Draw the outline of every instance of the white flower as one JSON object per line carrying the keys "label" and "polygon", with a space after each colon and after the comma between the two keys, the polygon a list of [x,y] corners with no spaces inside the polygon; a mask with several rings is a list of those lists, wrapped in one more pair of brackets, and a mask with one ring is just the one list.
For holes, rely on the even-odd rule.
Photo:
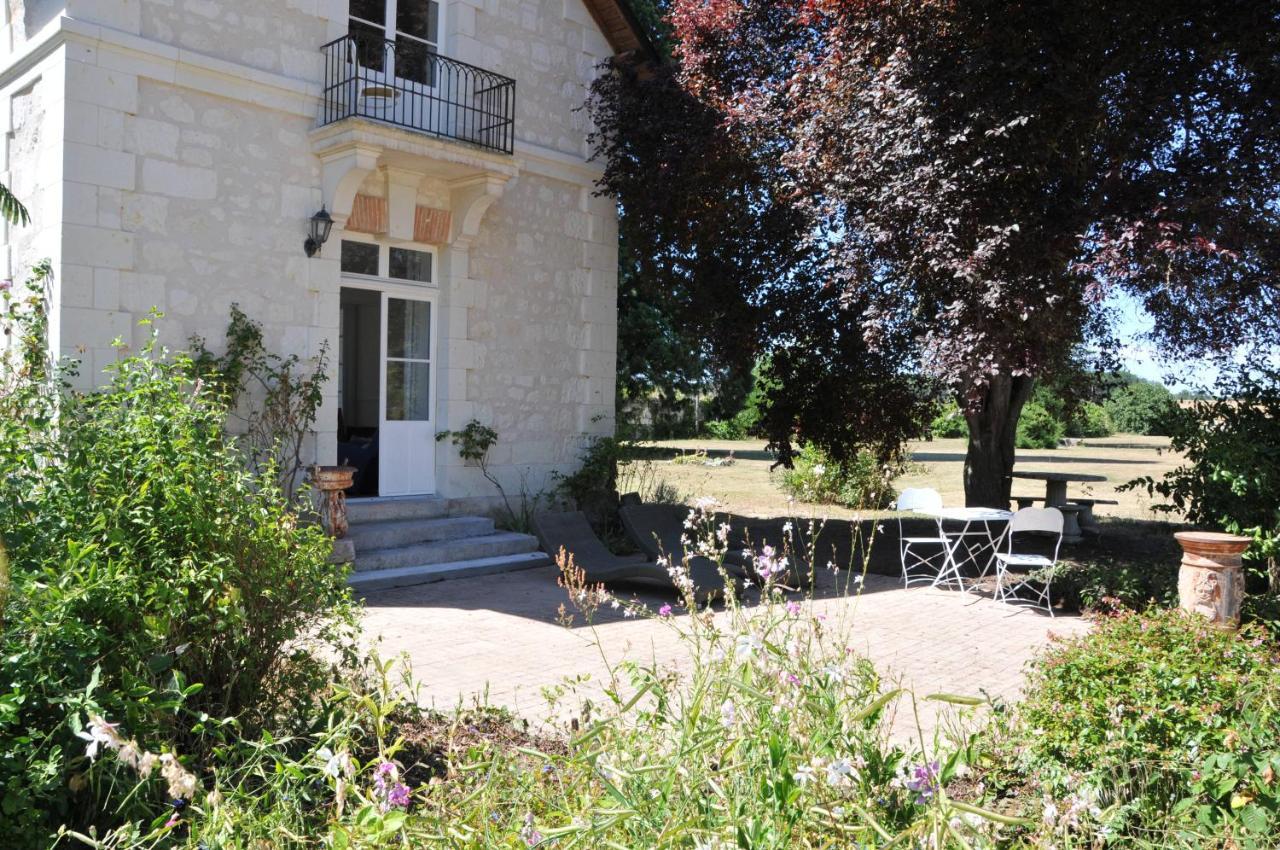
{"label": "white flower", "polygon": [[853,577],[853,583],[858,586],[862,586],[864,583],[865,577],[859,574]]}
{"label": "white flower", "polygon": [[751,635],[739,635],[736,640],[735,651],[735,659],[739,661],[749,659],[763,646],[762,642],[757,638]]}
{"label": "white flower", "polygon": [[801,786],[805,786],[814,778],[815,772],[811,765],[806,764],[798,767],[793,776],[794,781]]}
{"label": "white flower", "polygon": [[733,728],[736,723],[736,709],[734,704],[731,699],[726,699],[722,704],[720,710],[720,716],[721,724],[727,729]]}
{"label": "white flower", "polygon": [[825,472],[825,466],[821,464],[815,464],[812,469],[814,475],[818,476],[822,476]]}
{"label": "white flower", "polygon": [[785,535],[791,535],[793,528],[791,521],[788,521],[784,523],[782,530]]}
{"label": "white flower", "polygon": [[77,737],[89,742],[86,748],[86,755],[91,761],[95,759],[101,745],[113,750],[119,749],[122,743],[122,739],[117,731],[116,724],[109,723],[96,714],[90,714],[87,728],[76,733]]}
{"label": "white flower", "polygon": [[823,668],[822,672],[834,683],[843,683],[846,678],[845,670],[838,665],[833,664]]}
{"label": "white flower", "polygon": [[194,797],[198,784],[196,777],[184,769],[176,757],[171,753],[165,753],[160,756],[161,767],[160,771],[168,785],[168,793],[171,798],[190,800]]}
{"label": "white flower", "polygon": [[856,767],[846,758],[839,758],[826,767],[826,777],[828,785],[839,785],[849,782],[851,778],[857,775]]}

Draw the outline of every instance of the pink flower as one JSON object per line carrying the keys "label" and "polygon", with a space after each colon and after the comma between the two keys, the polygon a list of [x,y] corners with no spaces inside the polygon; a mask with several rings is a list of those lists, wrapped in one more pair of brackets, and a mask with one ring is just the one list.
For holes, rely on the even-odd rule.
{"label": "pink flower", "polygon": [[802,605],[796,601],[789,601],[786,605],[787,613],[792,616],[799,616],[802,610]]}
{"label": "pink flower", "polygon": [[672,616],[673,612],[673,607],[669,604],[664,604],[659,610],[659,616],[664,618],[668,618]]}

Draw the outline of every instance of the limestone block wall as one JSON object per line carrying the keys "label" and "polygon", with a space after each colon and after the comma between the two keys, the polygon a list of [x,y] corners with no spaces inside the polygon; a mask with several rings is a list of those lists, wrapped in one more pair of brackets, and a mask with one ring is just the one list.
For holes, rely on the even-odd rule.
{"label": "limestone block wall", "polygon": [[[163,344],[182,349],[194,334],[219,348],[233,301],[264,325],[269,349],[313,357],[325,342],[337,347],[340,281],[337,232],[320,257],[307,259],[301,249],[308,218],[323,203],[321,165],[308,142],[318,114],[319,44],[346,30],[346,0],[61,0],[28,0],[20,18],[64,29],[35,62],[32,43],[14,46],[1,90],[8,106],[4,178],[33,208],[33,227],[4,234],[9,277],[43,256],[55,266],[55,349],[82,359],[81,387],[99,383],[104,366],[139,346],[150,331],[137,324],[154,308],[166,314],[157,326]],[[440,247],[438,417],[441,428],[462,428],[473,416],[500,431],[492,466],[510,490],[547,488],[552,472],[574,469],[586,434],[611,432],[616,341],[616,218],[611,200],[592,197],[595,168],[585,162],[585,119],[578,110],[596,64],[611,52],[578,0],[450,0],[445,52],[517,78],[517,174],[487,211],[477,235]],[[443,443],[437,447],[437,489],[442,495],[493,502],[492,487]],[[336,461],[337,352],[332,350],[326,398],[310,460]],[[419,204],[448,206],[448,188],[427,179],[417,188]]]}

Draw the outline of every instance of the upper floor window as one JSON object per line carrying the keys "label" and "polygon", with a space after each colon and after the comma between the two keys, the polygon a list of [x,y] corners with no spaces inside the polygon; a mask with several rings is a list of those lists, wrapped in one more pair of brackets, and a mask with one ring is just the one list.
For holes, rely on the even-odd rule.
{"label": "upper floor window", "polygon": [[[441,3],[434,0],[349,0],[349,34],[357,41],[360,66],[373,71],[388,71],[401,79],[433,86],[435,74],[431,56],[439,52],[441,21]],[[394,52],[386,49],[386,42],[394,43]]]}

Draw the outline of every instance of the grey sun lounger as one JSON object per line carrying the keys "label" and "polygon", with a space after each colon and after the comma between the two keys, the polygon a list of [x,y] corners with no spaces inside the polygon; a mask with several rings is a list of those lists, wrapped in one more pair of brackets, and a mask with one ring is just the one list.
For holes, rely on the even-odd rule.
{"label": "grey sun lounger", "polygon": [[[573,557],[574,564],[584,572],[586,580],[592,584],[610,584],[635,581],[656,584],[668,589],[675,589],[667,568],[640,556],[626,557],[612,554],[599,539],[581,511],[536,514],[533,520],[533,529],[544,551],[555,558],[562,548]],[[713,561],[697,556],[687,565],[699,600],[723,595],[725,580]]]}
{"label": "grey sun lounger", "polygon": [[[684,524],[690,509],[681,505],[645,503],[626,505],[620,508],[620,516],[627,534],[640,549],[651,558],[670,557],[679,560],[685,556],[682,538],[685,531]],[[752,551],[757,553],[765,544],[772,543],[778,552],[782,552],[781,533],[772,534],[763,526],[739,525],[731,531],[728,549],[724,557],[725,568],[746,578],[756,580],[753,553],[747,551],[749,540]],[[809,568],[802,563],[799,570],[792,568],[783,583],[792,586],[804,586],[808,584]],[[795,561],[795,552],[790,557]]]}

